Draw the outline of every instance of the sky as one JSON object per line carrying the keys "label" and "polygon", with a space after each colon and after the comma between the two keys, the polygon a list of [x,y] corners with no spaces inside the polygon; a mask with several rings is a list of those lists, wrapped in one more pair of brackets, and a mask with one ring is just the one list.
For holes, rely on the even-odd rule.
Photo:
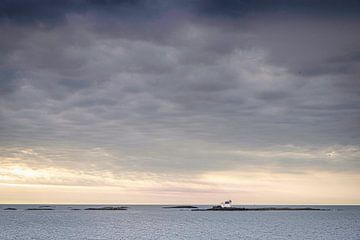
{"label": "sky", "polygon": [[215,204],[231,198],[235,204],[360,204],[360,70],[360,2],[353,0],[344,1],[276,0],[76,0],[2,0],[0,7],[0,203],[42,203]]}

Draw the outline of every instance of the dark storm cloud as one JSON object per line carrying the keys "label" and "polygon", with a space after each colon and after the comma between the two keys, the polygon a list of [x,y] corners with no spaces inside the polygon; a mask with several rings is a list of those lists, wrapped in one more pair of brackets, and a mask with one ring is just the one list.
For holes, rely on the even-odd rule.
{"label": "dark storm cloud", "polygon": [[[190,165],[193,171],[201,171],[246,166],[278,166],[282,169],[290,168],[334,170],[344,163],[344,170],[359,169],[355,161],[359,151],[346,146],[358,145],[360,139],[359,84],[359,62],[360,43],[359,18],[354,14],[359,8],[357,1],[310,1],[294,1],[290,4],[285,1],[227,1],[5,1],[1,2],[0,43],[0,100],[1,142],[5,144],[29,145],[66,144],[87,147],[106,146],[113,150],[119,149],[127,153],[125,162],[118,156],[111,159],[111,164],[134,170],[155,171],[185,171]],[[290,157],[279,153],[283,150],[265,151],[263,155],[256,155],[262,148],[292,144],[301,147],[290,151]],[[325,154],[336,150],[343,155],[337,163]],[[244,146],[256,149],[244,153],[228,154]],[[208,149],[219,149],[218,153],[204,154]],[[318,151],[308,150],[310,144],[317,147]],[[287,157],[294,160],[286,163]],[[42,23],[52,23],[44,27]]]}
{"label": "dark storm cloud", "polygon": [[15,71],[13,71],[9,69],[0,69],[0,94],[4,95],[10,93],[15,90],[16,86],[15,79]]}
{"label": "dark storm cloud", "polygon": [[246,14],[261,13],[271,12],[272,13],[299,14],[357,14],[360,10],[360,5],[359,1],[353,0],[348,1],[334,0],[327,1],[315,0],[316,1],[308,0],[295,0],[291,1],[283,0],[274,0],[270,1],[264,0],[256,0],[252,1],[248,0],[201,0],[196,2],[196,6],[199,11],[205,14],[212,15],[216,15],[228,17],[240,17]]}
{"label": "dark storm cloud", "polygon": [[15,21],[21,23],[27,23],[36,21],[45,22],[55,22],[63,19],[67,13],[82,13],[93,10],[100,11],[117,11],[121,12],[121,10],[129,11],[143,6],[143,0],[51,0],[30,0],[26,1],[20,0],[3,0],[0,5],[0,18],[4,21]]}
{"label": "dark storm cloud", "polygon": [[353,0],[343,1],[339,0],[321,1],[297,0],[293,1],[279,0],[268,1],[264,0],[197,0],[193,1],[187,0],[183,1],[175,0],[170,1],[158,0],[153,1],[145,0],[43,0],[3,0],[0,5],[0,18],[3,20],[25,22],[41,21],[46,22],[62,20],[66,14],[73,13],[95,12],[109,14],[115,14],[119,17],[125,15],[129,16],[138,13],[137,18],[141,18],[148,14],[152,15],[161,13],[161,11],[172,9],[178,9],[195,12],[200,15],[230,17],[240,17],[246,14],[276,12],[294,14],[357,14],[360,10],[360,5],[359,1]]}

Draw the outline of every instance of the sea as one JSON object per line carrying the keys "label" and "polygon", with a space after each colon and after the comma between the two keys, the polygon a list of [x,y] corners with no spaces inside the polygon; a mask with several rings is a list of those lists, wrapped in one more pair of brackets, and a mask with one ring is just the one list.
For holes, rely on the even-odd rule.
{"label": "sea", "polygon": [[[329,211],[233,211],[226,212],[222,211],[192,211],[188,209],[174,209],[164,208],[160,205],[49,205],[49,207],[41,205],[0,205],[0,240],[13,240],[17,239],[26,240],[105,240],[114,239],[118,240],[139,239],[203,239],[286,240],[360,240],[360,206],[240,206],[243,207],[309,207],[329,209]],[[95,211],[83,210],[86,208],[104,206],[127,206],[129,210],[121,211]],[[55,210],[43,211],[25,210],[30,208],[51,208]],[[18,210],[3,210],[6,208],[15,208]],[[206,208],[210,206],[196,206],[200,208]]]}

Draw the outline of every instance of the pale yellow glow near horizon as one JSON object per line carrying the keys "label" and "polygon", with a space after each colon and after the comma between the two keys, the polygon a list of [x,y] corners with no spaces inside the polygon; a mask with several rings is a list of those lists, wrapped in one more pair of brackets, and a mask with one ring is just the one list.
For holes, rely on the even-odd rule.
{"label": "pale yellow glow near horizon", "polygon": [[[332,171],[343,164],[351,166],[358,158],[360,150],[358,146],[341,146],[329,148],[303,148],[291,146],[274,147],[267,149],[227,149],[219,147],[193,147],[185,145],[184,150],[177,148],[176,156],[180,156],[170,167],[162,169],[166,161],[157,162],[155,157],[172,158],[169,154],[162,155],[160,149],[156,153],[139,151],[126,154],[99,148],[85,149],[29,148],[14,147],[1,149],[4,155],[0,159],[0,203],[24,203],[85,204],[89,203],[130,204],[216,204],[226,199],[232,199],[235,204],[360,204],[360,175],[349,167],[342,171]],[[222,169],[220,164],[210,168],[200,166],[191,172],[192,162],[188,160],[189,170],[176,168],[177,161],[187,158],[190,151],[202,163],[216,159],[228,166]],[[150,166],[133,169],[130,163],[137,160],[141,163],[147,163],[147,156],[153,156],[151,160],[157,167]],[[242,164],[236,164],[233,159],[240,159]],[[329,164],[327,168],[322,169],[321,163]],[[170,151],[170,146],[165,146],[166,153]],[[252,160],[258,165],[250,165]],[[267,163],[262,166],[259,162]]]}
{"label": "pale yellow glow near horizon", "polygon": [[[64,204],[176,204],[215,204],[225,199],[231,199],[237,204],[359,204],[360,194],[357,190],[360,183],[360,178],[357,174],[341,173],[331,173],[313,172],[305,174],[293,174],[275,173],[263,171],[222,171],[206,172],[187,182],[177,181],[173,179],[162,180],[158,179],[120,180],[114,179],[111,186],[109,179],[103,182],[108,185],[98,185],[80,186],[72,185],[26,184],[26,178],[42,177],[44,175],[51,178],[59,177],[63,174],[76,178],[76,173],[65,172],[60,170],[47,172],[41,171],[37,172],[31,169],[13,167],[14,173],[25,178],[22,183],[3,183],[15,179],[0,179],[0,204],[23,204],[30,203],[39,204],[43,203]],[[92,177],[102,179],[101,175]],[[79,174],[80,178],[88,178]]]}

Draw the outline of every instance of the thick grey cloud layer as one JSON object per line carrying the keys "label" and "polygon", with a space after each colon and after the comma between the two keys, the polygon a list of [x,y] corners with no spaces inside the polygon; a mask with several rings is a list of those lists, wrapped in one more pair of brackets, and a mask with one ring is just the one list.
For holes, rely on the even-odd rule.
{"label": "thick grey cloud layer", "polygon": [[[120,155],[110,160],[104,157],[101,161],[109,163],[112,169],[121,168],[154,172],[186,170],[202,171],[220,169],[224,166],[279,166],[281,171],[294,169],[358,170],[358,151],[353,152],[360,140],[359,82],[360,72],[360,20],[356,13],[360,9],[356,0],[343,3],[339,1],[317,2],[311,8],[307,1],[296,1],[295,5],[288,5],[286,1],[276,1],[273,5],[260,1],[197,1],[193,2],[165,1],[50,1],[3,1],[0,10],[0,137],[2,145],[29,146],[72,146],[81,149],[103,147],[126,154],[127,161],[122,161]],[[313,163],[298,156],[289,162],[275,154],[269,158],[254,153],[289,144],[300,148],[294,152],[306,152],[313,147],[324,153],[309,159],[318,159]],[[328,154],[339,148],[345,160],[334,163]],[[233,153],[251,147],[250,155]],[[82,157],[72,154],[73,161],[87,161]],[[219,149],[218,153],[202,154],[212,148]],[[55,160],[60,167],[63,159]]]}

